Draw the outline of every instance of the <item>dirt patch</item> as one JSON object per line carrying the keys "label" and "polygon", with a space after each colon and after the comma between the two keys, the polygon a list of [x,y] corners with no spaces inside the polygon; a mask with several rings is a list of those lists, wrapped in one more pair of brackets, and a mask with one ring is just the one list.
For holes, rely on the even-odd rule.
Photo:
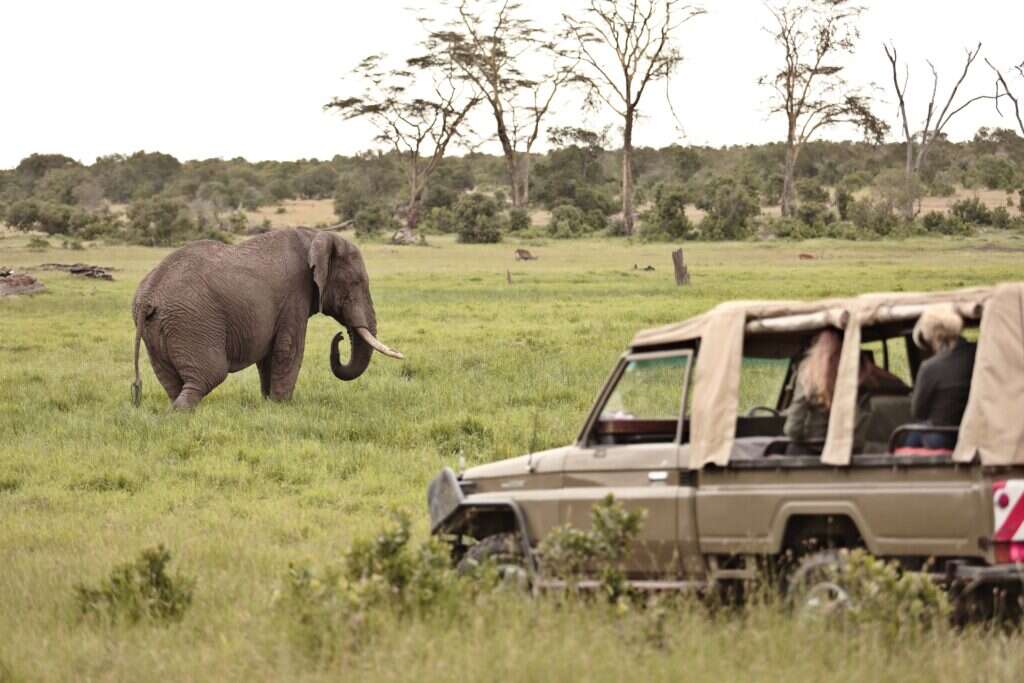
{"label": "dirt patch", "polygon": [[29,275],[22,273],[18,273],[9,268],[4,267],[0,267],[0,297],[37,293],[44,290],[45,286],[35,278]]}

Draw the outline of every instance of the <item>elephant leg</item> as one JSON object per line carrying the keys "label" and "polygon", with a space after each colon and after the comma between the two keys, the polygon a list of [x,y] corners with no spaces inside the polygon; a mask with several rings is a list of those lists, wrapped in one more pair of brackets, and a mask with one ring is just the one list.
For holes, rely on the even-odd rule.
{"label": "elephant leg", "polygon": [[183,381],[171,363],[158,352],[155,354],[150,345],[150,341],[146,340],[146,348],[150,361],[151,366],[155,375],[167,394],[170,400],[174,401],[181,392],[183,385]]}
{"label": "elephant leg", "polygon": [[261,387],[261,394],[264,399],[269,398],[271,389],[273,359],[272,352],[264,358],[257,362],[257,369],[259,374]]}
{"label": "elephant leg", "polygon": [[277,332],[273,345],[273,349],[270,357],[272,369],[270,387],[270,398],[275,401],[285,401],[291,399],[300,371],[304,353],[305,329],[305,318]]}
{"label": "elephant leg", "polygon": [[194,407],[209,393],[226,379],[229,368],[223,337],[213,344],[207,339],[200,339],[190,336],[181,338],[172,338],[168,340],[169,355],[183,381],[182,390],[172,404],[176,410],[188,410]]}

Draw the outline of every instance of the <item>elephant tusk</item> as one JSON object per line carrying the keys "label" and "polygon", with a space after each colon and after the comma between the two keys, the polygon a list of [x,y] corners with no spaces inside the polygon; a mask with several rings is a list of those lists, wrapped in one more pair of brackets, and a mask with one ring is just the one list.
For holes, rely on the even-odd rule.
{"label": "elephant tusk", "polygon": [[387,356],[397,359],[404,359],[404,355],[401,353],[392,349],[381,342],[365,327],[356,327],[356,331],[364,341],[377,351]]}

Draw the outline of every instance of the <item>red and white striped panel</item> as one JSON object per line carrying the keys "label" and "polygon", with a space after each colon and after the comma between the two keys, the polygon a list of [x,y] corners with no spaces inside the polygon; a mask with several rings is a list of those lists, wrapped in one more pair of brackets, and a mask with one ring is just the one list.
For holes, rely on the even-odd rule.
{"label": "red and white striped panel", "polygon": [[1005,542],[1018,541],[1024,541],[1024,480],[1009,480],[993,482],[993,502],[995,529],[993,540]]}

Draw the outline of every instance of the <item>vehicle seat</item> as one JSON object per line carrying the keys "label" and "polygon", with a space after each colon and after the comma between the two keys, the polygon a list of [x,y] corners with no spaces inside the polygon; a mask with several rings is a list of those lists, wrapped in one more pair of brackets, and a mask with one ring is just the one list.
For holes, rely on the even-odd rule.
{"label": "vehicle seat", "polygon": [[951,455],[953,448],[930,448],[906,445],[911,435],[928,433],[937,434],[952,434],[955,438],[959,431],[959,427],[953,426],[936,426],[925,424],[904,424],[894,430],[889,441],[889,452],[895,455],[914,456],[928,456]]}
{"label": "vehicle seat", "polygon": [[865,452],[874,453],[892,452],[885,447],[889,444],[890,438],[898,428],[911,422],[911,398],[907,395],[871,395],[868,403],[870,412],[865,437]]}

